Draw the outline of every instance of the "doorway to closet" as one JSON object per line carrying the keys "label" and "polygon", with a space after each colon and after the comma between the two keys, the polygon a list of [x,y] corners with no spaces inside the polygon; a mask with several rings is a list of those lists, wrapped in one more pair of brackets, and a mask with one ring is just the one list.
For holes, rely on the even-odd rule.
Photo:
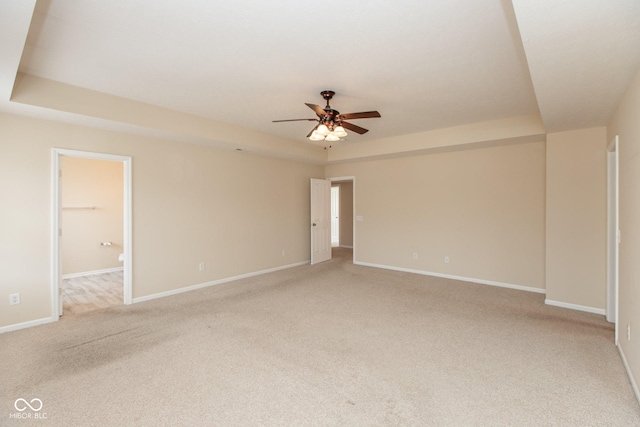
{"label": "doorway to closet", "polygon": [[[340,178],[330,178],[331,184],[332,234],[332,246],[353,249],[355,238],[354,215],[355,199],[354,195],[355,177],[342,177]],[[335,223],[335,234],[334,231],[334,221]]]}
{"label": "doorway to closet", "polygon": [[53,246],[52,310],[55,318],[65,314],[78,314],[114,306],[131,303],[131,157],[58,149],[54,149],[52,159],[54,198],[53,215],[54,219]]}

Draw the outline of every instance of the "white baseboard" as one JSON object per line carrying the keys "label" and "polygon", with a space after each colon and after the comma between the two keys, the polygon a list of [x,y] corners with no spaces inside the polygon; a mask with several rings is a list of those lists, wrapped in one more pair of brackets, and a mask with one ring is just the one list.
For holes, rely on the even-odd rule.
{"label": "white baseboard", "polygon": [[310,260],[273,268],[250,273],[203,283],[163,292],[141,297],[135,298],[131,302],[137,303],[174,295],[199,289],[217,285],[242,279],[269,273],[304,265],[309,264]]}
{"label": "white baseboard", "polygon": [[54,322],[59,319],[55,317],[48,317],[46,318],[38,319],[21,323],[9,325],[8,326],[0,327],[0,334],[14,331],[18,330],[32,327],[40,325]]}
{"label": "white baseboard", "polygon": [[627,361],[621,346],[618,343],[617,347],[623,363],[631,384],[636,398],[640,405],[640,391],[637,384],[629,365]]}
{"label": "white baseboard", "polygon": [[68,274],[63,275],[62,277],[63,279],[79,277],[102,274],[107,273],[121,271],[125,268],[121,266],[119,267],[110,268],[106,269],[98,270],[83,272]]}
{"label": "white baseboard", "polygon": [[506,283],[472,278],[424,271],[384,265],[355,261],[354,264],[359,265],[378,268],[417,274],[443,278],[449,279],[469,282],[487,285],[524,291],[538,293],[546,294],[546,289],[537,288]]}
{"label": "white baseboard", "polygon": [[545,304],[574,310],[586,312],[603,315],[606,315],[605,309],[600,309],[592,307],[573,304],[556,301],[547,299],[545,299]]}

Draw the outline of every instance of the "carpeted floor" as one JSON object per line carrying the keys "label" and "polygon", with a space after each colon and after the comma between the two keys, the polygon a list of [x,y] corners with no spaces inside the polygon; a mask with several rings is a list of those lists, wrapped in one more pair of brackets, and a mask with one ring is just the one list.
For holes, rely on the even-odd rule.
{"label": "carpeted floor", "polygon": [[[412,426],[640,426],[640,410],[613,342],[613,328],[600,316],[543,305],[543,295],[352,265],[350,249],[334,249],[334,260],[318,265],[309,265],[130,306],[121,306],[63,318],[60,322],[0,335],[0,425],[83,426],[249,426],[259,425]],[[46,419],[11,419],[18,398],[41,400]],[[22,414],[36,413],[27,408]]]}

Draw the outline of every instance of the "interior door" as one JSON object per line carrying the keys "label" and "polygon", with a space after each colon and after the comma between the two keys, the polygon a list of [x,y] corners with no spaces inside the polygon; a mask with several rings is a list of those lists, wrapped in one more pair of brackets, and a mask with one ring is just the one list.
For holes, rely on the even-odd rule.
{"label": "interior door", "polygon": [[327,180],[315,179],[311,178],[311,183],[311,246],[311,264],[316,264],[331,259],[331,182]]}

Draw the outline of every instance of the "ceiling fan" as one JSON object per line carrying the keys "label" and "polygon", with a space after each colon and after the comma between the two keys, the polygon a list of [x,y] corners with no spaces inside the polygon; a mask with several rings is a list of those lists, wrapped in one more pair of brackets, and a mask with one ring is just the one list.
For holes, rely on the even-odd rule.
{"label": "ceiling fan", "polygon": [[324,140],[330,142],[338,141],[348,135],[345,129],[361,134],[368,132],[368,129],[363,128],[348,122],[346,120],[360,119],[365,118],[378,118],[382,116],[376,111],[342,114],[330,107],[329,102],[336,93],[332,91],[327,90],[320,93],[322,97],[326,100],[326,106],[323,110],[319,105],[304,103],[315,112],[318,118],[313,119],[299,119],[275,120],[272,122],[307,121],[316,121],[318,123],[307,136],[310,140],[317,141]]}

